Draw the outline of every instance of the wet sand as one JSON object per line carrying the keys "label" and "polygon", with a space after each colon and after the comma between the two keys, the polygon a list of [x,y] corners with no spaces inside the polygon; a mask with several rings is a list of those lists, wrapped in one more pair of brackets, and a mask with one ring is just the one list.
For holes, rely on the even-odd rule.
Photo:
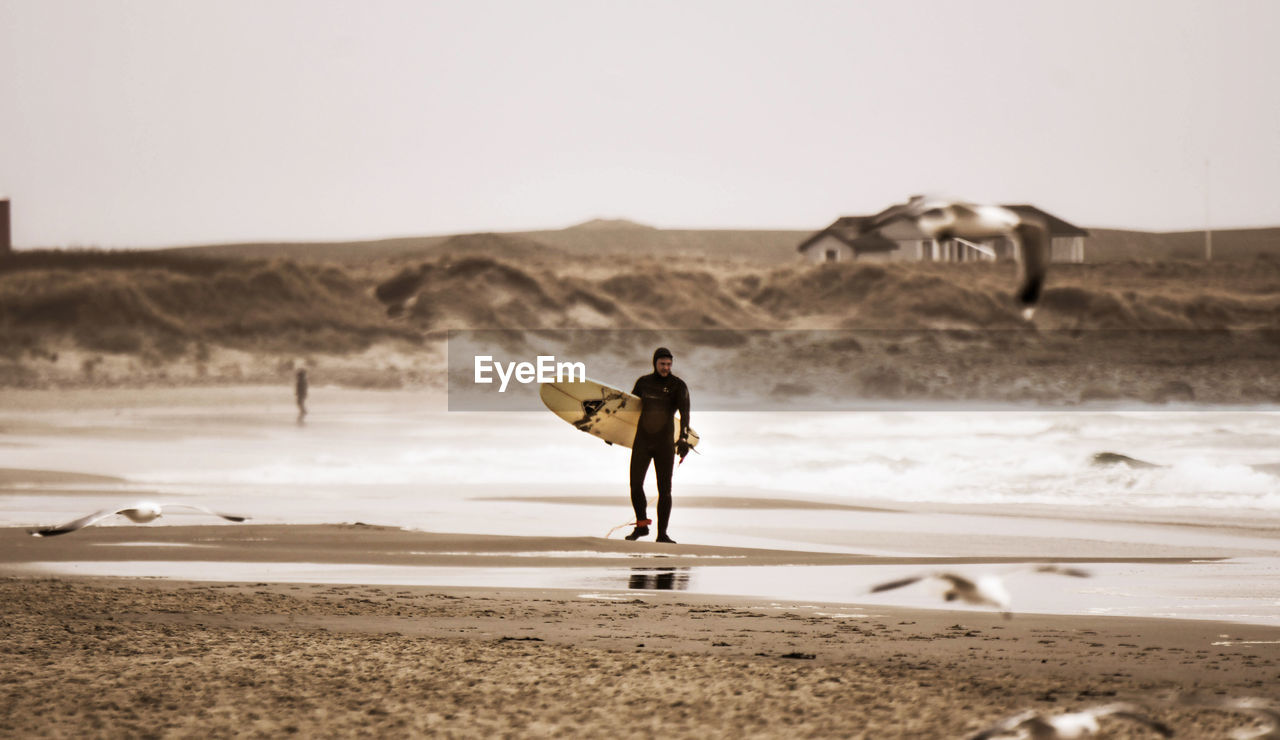
{"label": "wet sand", "polygon": [[[282,525],[278,524],[130,525],[122,516],[74,533],[47,538],[31,537],[23,527],[0,528],[0,574],[189,579],[229,582],[251,581],[501,588],[528,587],[623,593],[636,589],[669,589],[710,596],[838,602],[851,605],[944,608],[944,582],[937,579],[883,593],[871,593],[877,583],[946,570],[971,578],[1000,575],[1013,595],[1012,611],[1029,614],[1154,616],[1229,621],[1280,627],[1280,612],[1258,583],[1269,583],[1278,564],[1269,540],[1227,532],[1192,533],[1182,545],[1162,544],[1170,529],[1155,525],[1075,523],[1073,537],[1051,536],[1059,520],[962,516],[932,513],[885,512],[893,523],[914,529],[869,537],[881,520],[866,524],[870,544],[895,544],[899,551],[856,550],[846,547],[778,548],[629,542],[620,538],[494,535],[429,532],[365,524]],[[1087,579],[1035,574],[1034,564],[1075,564],[1090,574]],[[986,536],[981,527],[1009,528],[1020,527],[1021,535]],[[948,531],[963,525],[979,533],[969,541]],[[960,609],[986,609],[979,605],[958,604]]]}
{"label": "wet sand", "polygon": [[[864,555],[695,545],[662,545],[652,542],[631,543],[621,538],[516,536],[420,532],[358,523],[329,525],[98,526],[55,538],[32,537],[20,528],[0,528],[0,567],[35,561],[121,561],[155,559],[201,562],[366,564],[372,566],[438,566],[555,568],[564,567],[616,567],[620,557],[629,565],[686,567],[727,560],[741,566],[818,565],[843,565],[885,561]],[[902,558],[895,561],[909,563],[934,562],[929,558]]]}

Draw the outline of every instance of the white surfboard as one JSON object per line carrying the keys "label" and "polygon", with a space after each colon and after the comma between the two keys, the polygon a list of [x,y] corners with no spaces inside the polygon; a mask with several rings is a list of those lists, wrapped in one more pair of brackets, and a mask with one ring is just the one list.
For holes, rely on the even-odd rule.
{"label": "white surfboard", "polygon": [[[582,381],[541,383],[539,395],[544,404],[554,413],[580,430],[597,437],[608,443],[630,448],[635,437],[641,406],[641,398],[623,390],[589,379]],[[692,428],[688,430],[690,447],[696,447],[699,438]],[[677,423],[674,441],[678,441],[679,427]]]}

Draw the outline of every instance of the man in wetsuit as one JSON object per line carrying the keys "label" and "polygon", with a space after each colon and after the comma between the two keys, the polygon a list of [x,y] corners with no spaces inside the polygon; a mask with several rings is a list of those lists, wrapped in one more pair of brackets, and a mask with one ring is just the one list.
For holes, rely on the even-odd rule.
{"label": "man in wetsuit", "polygon": [[[671,373],[673,355],[666,347],[660,347],[653,354],[654,372],[638,378],[631,393],[641,398],[641,411],[630,457],[630,493],[637,523],[635,529],[625,538],[633,541],[649,534],[646,512],[647,504],[643,484],[651,460],[654,467],[658,492],[657,513],[657,542],[674,543],[667,531],[672,504],[671,483],[675,454],[682,460],[688,454],[689,396],[686,383]],[[678,410],[680,415],[680,434],[677,442],[673,417]]]}

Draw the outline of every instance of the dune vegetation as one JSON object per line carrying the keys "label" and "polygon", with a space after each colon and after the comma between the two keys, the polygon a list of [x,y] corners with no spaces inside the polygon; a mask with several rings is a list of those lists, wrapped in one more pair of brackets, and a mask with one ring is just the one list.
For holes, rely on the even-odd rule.
{"label": "dune vegetation", "polygon": [[[810,264],[615,254],[593,261],[525,236],[479,234],[442,239],[424,253],[357,261],[258,259],[191,251],[24,251],[0,262],[0,385],[29,387],[152,384],[278,382],[298,364],[320,368],[333,383],[370,387],[444,384],[446,334],[458,330],[579,330],[640,332],[646,342],[657,332],[701,332],[671,339],[722,351],[714,360],[725,373],[751,373],[752,359],[764,351],[785,358],[781,369],[792,378],[768,387],[793,396],[813,392],[816,367],[866,398],[984,398],[1073,401],[1118,398],[1268,402],[1280,399],[1280,387],[1263,368],[1280,358],[1280,260],[1266,255],[1237,261],[1133,260],[1054,266],[1034,322],[1023,321],[1012,295],[1016,269],[1012,263]],[[617,354],[640,351],[619,340]],[[823,332],[821,338],[796,339],[805,332]]]}

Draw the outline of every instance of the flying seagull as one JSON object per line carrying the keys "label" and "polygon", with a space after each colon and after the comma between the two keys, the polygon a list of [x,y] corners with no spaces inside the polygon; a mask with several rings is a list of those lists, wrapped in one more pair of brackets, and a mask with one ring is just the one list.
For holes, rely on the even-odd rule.
{"label": "flying seagull", "polygon": [[986,730],[972,736],[969,740],[986,740],[990,738],[1013,737],[1029,740],[1069,740],[1091,736],[1099,730],[1099,718],[1111,716],[1131,720],[1144,725],[1164,737],[1172,737],[1174,733],[1168,726],[1145,715],[1143,707],[1125,701],[1094,706],[1077,712],[1054,715],[1046,715],[1034,710],[1029,710],[1007,717]]}
{"label": "flying seagull", "polygon": [[1007,237],[1016,245],[1021,255],[1023,279],[1016,296],[1023,307],[1022,316],[1028,320],[1032,317],[1042,289],[1050,257],[1050,236],[1047,224],[1038,216],[1018,213],[1003,206],[973,204],[917,195],[904,204],[892,206],[864,220],[860,228],[861,233],[873,233],[895,221],[904,220],[913,222],[919,230],[932,239],[978,239],[994,237]]}
{"label": "flying seagull", "polygon": [[1251,727],[1234,729],[1230,736],[1233,740],[1280,740],[1280,705],[1270,700],[1254,697],[1218,697],[1189,697],[1177,702],[1184,705],[1248,714],[1261,721],[1262,727]]}
{"label": "flying seagull", "polygon": [[242,522],[250,517],[217,512],[202,506],[186,504],[160,504],[142,501],[123,508],[103,509],[83,517],[57,526],[31,529],[27,530],[30,535],[38,537],[47,537],[69,533],[97,523],[112,516],[121,515],[136,523],[142,524],[151,522],[161,517],[163,512],[175,509],[187,509],[216,516],[235,522]]}
{"label": "flying seagull", "polygon": [[[1011,596],[1004,583],[1004,577],[1022,571],[1016,570],[1003,574],[986,574],[973,579],[959,574],[948,572],[936,572],[916,575],[876,585],[870,589],[871,594],[897,589],[931,578],[947,581],[949,588],[942,596],[948,602],[958,600],[974,605],[993,607],[999,610],[1006,619],[1012,618]],[[1041,565],[1033,568],[1031,572],[1056,574],[1075,577],[1089,577],[1090,573],[1084,570],[1053,565]]]}

